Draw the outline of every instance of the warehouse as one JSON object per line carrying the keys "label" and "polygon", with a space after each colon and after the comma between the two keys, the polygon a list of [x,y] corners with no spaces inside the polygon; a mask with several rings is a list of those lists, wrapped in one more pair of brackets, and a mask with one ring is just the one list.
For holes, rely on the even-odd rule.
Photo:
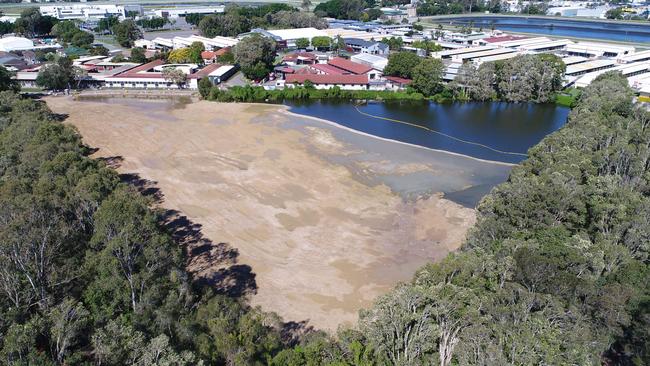
{"label": "warehouse", "polygon": [[496,49],[493,49],[476,52],[460,54],[459,55],[455,55],[452,57],[452,61],[461,63],[481,58],[506,54],[516,53],[515,49],[507,48],[500,48]]}
{"label": "warehouse", "polygon": [[645,50],[647,51],[643,51],[631,54],[626,55],[618,58],[617,61],[620,63],[627,63],[645,61],[650,60],[650,50]]}
{"label": "warehouse", "polygon": [[588,73],[606,69],[614,67],[617,63],[613,60],[592,60],[594,61],[585,62],[568,66],[567,66],[565,74],[567,76],[579,76]]}
{"label": "warehouse", "polygon": [[578,42],[578,43],[567,45],[566,49],[566,53],[571,56],[596,57],[621,57],[635,52],[635,48],[632,46],[628,46],[616,44],[584,42]]}
{"label": "warehouse", "polygon": [[455,56],[470,53],[474,53],[482,51],[493,50],[497,48],[494,46],[480,46],[478,47],[468,47],[456,49],[446,50],[444,51],[432,52],[431,56],[434,58],[445,59],[449,59]]}
{"label": "warehouse", "polygon": [[351,61],[369,66],[376,70],[383,71],[386,66],[387,66],[388,60],[386,57],[364,53],[359,53],[361,54],[352,55],[350,58]]}
{"label": "warehouse", "polygon": [[548,41],[542,42],[523,45],[517,47],[518,50],[523,51],[539,53],[544,52],[562,50],[568,45],[573,43],[567,39],[561,39],[563,40]]}
{"label": "warehouse", "polygon": [[380,41],[386,36],[379,33],[353,30],[338,28],[331,28],[322,30],[326,35],[332,38],[340,37],[343,38],[353,38],[360,39],[368,41]]}
{"label": "warehouse", "polygon": [[522,55],[524,53],[518,52],[514,52],[512,53],[507,53],[498,55],[482,57],[474,59],[473,58],[473,62],[477,65],[479,65],[485,62],[491,62],[509,59]]}
{"label": "warehouse", "polygon": [[583,88],[589,85],[599,76],[607,72],[612,71],[620,72],[623,76],[630,77],[646,74],[650,73],[650,61],[645,61],[647,62],[642,62],[626,64],[606,69],[588,73],[576,80],[575,85],[577,87]]}
{"label": "warehouse", "polygon": [[521,38],[499,42],[491,42],[490,44],[494,46],[508,48],[516,48],[521,47],[527,45],[541,43],[545,42],[549,42],[552,40],[546,37],[535,37],[533,38]]}
{"label": "warehouse", "polygon": [[562,60],[566,66],[568,66],[576,64],[585,62],[589,60],[588,58],[580,56],[569,56],[562,58]]}

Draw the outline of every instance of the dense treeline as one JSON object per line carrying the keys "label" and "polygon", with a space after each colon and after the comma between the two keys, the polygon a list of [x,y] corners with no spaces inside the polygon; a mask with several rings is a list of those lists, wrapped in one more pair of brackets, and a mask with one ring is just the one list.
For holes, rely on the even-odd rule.
{"label": "dense treeline", "polygon": [[291,6],[284,4],[270,4],[258,7],[242,7],[234,5],[228,5],[224,13],[207,15],[189,14],[185,19],[192,24],[197,25],[203,35],[207,37],[224,36],[234,37],[242,33],[248,32],[254,28],[291,28],[314,27],[321,29],[327,27],[327,22],[311,13],[305,12],[301,12]]}
{"label": "dense treeline", "polygon": [[162,225],[163,213],[149,209],[151,202],[132,187],[121,183],[117,174],[101,162],[87,157],[89,151],[72,128],[62,125],[43,103],[19,98],[13,91],[0,92],[0,268],[0,364],[13,365],[101,365],[195,365],[199,363],[245,365],[263,364],[284,348],[281,331],[282,323],[277,316],[249,308],[242,300],[217,294],[194,283],[184,268],[186,262],[181,248]]}
{"label": "dense treeline", "polygon": [[557,93],[562,90],[563,77],[566,67],[559,57],[549,54],[541,54],[537,55],[522,55],[509,59],[482,63],[478,68],[472,63],[466,63],[461,67],[455,80],[450,86],[458,100],[475,100],[479,101],[500,100],[511,102],[521,102],[530,101],[540,103],[550,102],[554,100]]}
{"label": "dense treeline", "polygon": [[461,252],[421,269],[410,283],[379,299],[373,308],[363,313],[359,325],[369,344],[396,364],[577,364],[599,364],[609,356],[615,363],[641,365],[650,363],[650,267],[650,225],[650,198],[648,194],[650,154],[650,112],[633,105],[631,88],[620,74],[609,73],[600,77],[585,90],[566,127],[548,137],[530,151],[529,159],[513,170],[508,181],[494,189],[480,204],[478,221]]}

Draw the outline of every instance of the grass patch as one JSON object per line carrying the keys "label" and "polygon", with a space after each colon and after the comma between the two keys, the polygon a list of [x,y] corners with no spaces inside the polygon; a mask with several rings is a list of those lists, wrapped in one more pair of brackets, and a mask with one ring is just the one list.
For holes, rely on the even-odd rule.
{"label": "grass patch", "polygon": [[556,104],[572,108],[576,105],[579,98],[582,92],[580,89],[574,88],[570,88],[561,93],[557,95],[555,100]]}

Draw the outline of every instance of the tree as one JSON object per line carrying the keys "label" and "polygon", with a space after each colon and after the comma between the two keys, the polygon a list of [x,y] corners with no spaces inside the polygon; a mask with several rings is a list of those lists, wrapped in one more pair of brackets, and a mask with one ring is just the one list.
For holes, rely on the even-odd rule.
{"label": "tree", "polygon": [[198,27],[203,35],[207,37],[224,36],[234,37],[242,33],[250,30],[250,24],[249,19],[241,15],[237,7],[228,7],[224,14],[215,14],[204,16],[198,24]]}
{"label": "tree", "polygon": [[308,38],[297,38],[295,42],[296,48],[301,49],[305,49],[309,47],[310,46],[310,42]]}
{"label": "tree", "polygon": [[49,63],[43,66],[39,71],[36,81],[37,84],[47,89],[58,90],[69,88],[71,88],[72,84],[75,80],[75,76],[76,74],[71,60],[66,57],[61,57],[55,62]]}
{"label": "tree", "polygon": [[169,53],[167,57],[167,61],[171,63],[187,63],[192,62],[192,49],[189,47],[184,47],[173,50]]}
{"label": "tree", "polygon": [[147,60],[144,49],[140,47],[135,47],[131,49],[131,53],[129,59],[132,62],[139,63],[143,63],[147,62]]}
{"label": "tree", "polygon": [[414,53],[410,52],[398,52],[392,54],[389,56],[387,65],[384,70],[384,75],[397,76],[407,78],[412,78],[414,68],[420,63],[422,59]]}
{"label": "tree", "polygon": [[12,78],[13,77],[12,73],[3,66],[0,65],[0,91],[11,91],[18,92],[20,89],[20,85],[17,81]]}
{"label": "tree", "polygon": [[259,79],[263,71],[265,75],[271,70],[275,57],[275,44],[271,39],[255,34],[242,39],[233,49],[235,60],[240,66],[243,72],[246,77]]}
{"label": "tree", "polygon": [[82,303],[73,300],[68,298],[63,301],[54,309],[50,315],[50,323],[52,324],[50,332],[52,335],[55,354],[58,363],[63,363],[64,359],[70,348],[72,348],[78,340],[77,338],[82,334],[87,325],[89,313],[84,307]]}
{"label": "tree", "polygon": [[126,47],[133,47],[134,41],[142,38],[142,32],[133,20],[127,19],[116,24],[111,28],[113,33],[116,40],[121,46]]}
{"label": "tree", "polygon": [[394,50],[396,51],[401,49],[403,45],[403,41],[401,37],[394,37],[386,38],[386,37],[381,40],[381,42],[386,44],[388,45],[390,50]]}
{"label": "tree", "polygon": [[207,99],[213,86],[213,84],[211,80],[207,77],[204,77],[199,80],[198,85],[199,92],[203,99]]}
{"label": "tree", "polygon": [[94,38],[93,34],[88,32],[82,31],[78,31],[72,38],[72,43],[74,46],[86,48],[90,48],[92,43],[94,42]]}
{"label": "tree", "polygon": [[203,59],[201,55],[201,53],[205,50],[204,45],[202,42],[196,41],[189,46],[190,52],[189,58],[190,62],[198,64],[202,64],[203,63]]}
{"label": "tree", "polygon": [[110,16],[103,18],[98,21],[97,32],[107,33],[107,32],[112,34],[113,32],[113,28],[117,25],[119,24],[119,20],[117,17],[113,16]]}
{"label": "tree", "polygon": [[412,74],[413,81],[411,85],[412,87],[424,95],[429,96],[436,94],[442,90],[442,84],[441,84],[444,67],[440,59],[425,58],[413,69]]}
{"label": "tree", "polygon": [[49,34],[53,26],[56,24],[57,20],[49,16],[42,16],[38,8],[29,8],[22,11],[20,16],[14,23],[14,29],[16,33],[31,37]]}
{"label": "tree", "polygon": [[330,37],[326,36],[317,36],[312,38],[311,42],[313,47],[320,50],[324,49],[328,49],[330,48],[332,44],[332,40]]}
{"label": "tree", "polygon": [[310,0],[302,0],[301,5],[301,9],[305,11],[309,11],[309,10],[312,5],[312,1]]}
{"label": "tree", "polygon": [[623,10],[621,7],[617,7],[617,8],[610,9],[605,13],[605,17],[608,19],[623,19]]}

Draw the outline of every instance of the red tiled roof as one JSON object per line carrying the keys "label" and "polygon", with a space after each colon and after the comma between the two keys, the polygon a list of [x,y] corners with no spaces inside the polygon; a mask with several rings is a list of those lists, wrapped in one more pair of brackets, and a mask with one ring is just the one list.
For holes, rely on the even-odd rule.
{"label": "red tiled roof", "polygon": [[316,75],[300,74],[291,74],[286,76],[286,83],[295,83],[302,84],[308,80],[315,84],[347,84],[364,85],[369,83],[367,75],[324,75],[320,74]]}
{"label": "red tiled roof", "polygon": [[483,39],[483,41],[490,43],[501,42],[517,40],[529,38],[524,36],[518,36],[508,35],[506,36],[499,36],[491,37]]}
{"label": "red tiled roof", "polygon": [[299,74],[317,74],[316,70],[315,70],[310,67],[306,67],[299,69],[294,73]]}
{"label": "red tiled roof", "polygon": [[327,74],[332,74],[339,75],[344,74],[348,74],[350,73],[346,71],[334,66],[327,64],[314,64],[309,66],[309,68]]}
{"label": "red tiled roof", "polygon": [[204,59],[212,59],[223,55],[230,51],[230,47],[226,47],[220,49],[216,51],[203,51],[200,56]]}
{"label": "red tiled roof", "polygon": [[157,66],[162,65],[164,64],[164,60],[157,59],[145,64],[136,67],[115,76],[125,77],[123,76],[143,76],[141,75],[134,75],[140,72],[147,71]]}
{"label": "red tiled roof", "polygon": [[200,70],[192,74],[188,75],[188,79],[199,79],[209,75],[212,72],[216,70],[223,65],[217,63],[213,63],[213,64],[208,65],[203,68]]}
{"label": "red tiled roof", "polygon": [[296,52],[298,53],[294,53],[286,55],[283,58],[284,61],[292,60],[296,60],[300,58],[312,60],[316,60],[316,56],[312,53],[306,52]]}
{"label": "red tiled roof", "polygon": [[373,69],[366,65],[360,64],[340,57],[336,57],[328,61],[328,64],[334,66],[338,68],[358,75],[367,73]]}
{"label": "red tiled roof", "polygon": [[281,72],[284,73],[294,73],[297,71],[292,68],[288,67],[284,67],[278,70]]}
{"label": "red tiled roof", "polygon": [[392,82],[406,85],[410,84],[412,81],[411,79],[401,78],[403,77],[389,76],[385,76],[385,80],[386,79]]}

